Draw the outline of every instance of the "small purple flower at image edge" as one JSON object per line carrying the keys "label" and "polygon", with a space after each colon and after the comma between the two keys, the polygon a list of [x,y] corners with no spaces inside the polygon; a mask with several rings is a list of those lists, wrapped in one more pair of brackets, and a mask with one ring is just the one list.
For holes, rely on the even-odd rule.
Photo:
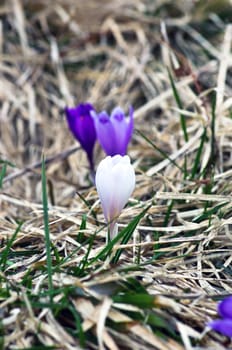
{"label": "small purple flower at image edge", "polygon": [[73,135],[79,142],[81,146],[85,151],[87,155],[90,166],[91,171],[94,172],[94,168],[93,151],[96,140],[97,139],[95,127],[93,119],[90,114],[92,110],[94,112],[94,107],[89,103],[81,103],[73,108],[66,107],[65,112],[69,128]]}
{"label": "small purple flower at image edge", "polygon": [[219,314],[221,317],[221,319],[217,319],[212,321],[207,324],[207,326],[216,331],[224,335],[232,338],[232,296],[230,296],[225,298],[225,299],[218,303],[217,309]]}
{"label": "small purple flower at image edge", "polygon": [[129,109],[129,115],[130,116],[126,117],[124,111],[119,107],[115,107],[110,116],[105,110],[97,114],[95,110],[90,112],[95,124],[96,131],[98,140],[101,146],[107,155],[112,156],[119,154],[119,155],[123,156],[127,154],[127,150],[128,144],[132,136],[134,125],[133,109],[131,106]]}

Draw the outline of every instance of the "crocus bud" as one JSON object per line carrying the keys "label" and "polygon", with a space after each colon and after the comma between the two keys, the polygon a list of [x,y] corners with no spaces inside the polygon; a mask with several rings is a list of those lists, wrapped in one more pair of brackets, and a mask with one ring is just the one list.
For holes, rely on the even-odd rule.
{"label": "crocus bud", "polygon": [[104,150],[107,155],[113,156],[117,154],[124,155],[127,153],[127,147],[132,135],[133,131],[133,109],[131,106],[129,112],[129,117],[126,117],[123,111],[120,107],[116,107],[112,112],[110,117],[105,111],[98,114],[94,111],[90,112],[94,120],[98,140],[101,146]]}
{"label": "crocus bud", "polygon": [[65,108],[65,111],[69,128],[74,136],[80,143],[83,149],[86,151],[90,165],[91,170],[95,169],[94,168],[93,157],[93,150],[96,140],[96,134],[94,122],[89,112],[94,111],[93,106],[89,103],[83,103],[74,108]]}
{"label": "crocus bud", "polygon": [[133,166],[131,165],[129,156],[114,155],[113,157],[109,156],[102,160],[97,168],[95,181],[98,194],[99,195],[104,215],[106,221],[110,226],[110,237],[113,238],[117,233],[117,226],[116,221],[121,212],[123,208],[127,202],[133,191],[135,186],[135,174]]}

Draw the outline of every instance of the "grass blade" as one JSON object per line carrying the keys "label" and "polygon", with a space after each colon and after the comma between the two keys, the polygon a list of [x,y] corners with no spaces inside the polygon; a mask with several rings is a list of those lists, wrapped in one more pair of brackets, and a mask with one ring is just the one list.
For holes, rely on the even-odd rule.
{"label": "grass blade", "polygon": [[216,93],[213,93],[212,102],[212,112],[211,129],[211,150],[210,161],[210,165],[215,165],[215,158],[217,158],[218,154],[217,144],[216,142],[215,133],[215,129],[216,111]]}
{"label": "grass blade", "polygon": [[162,150],[158,147],[149,139],[140,131],[137,128],[136,132],[145,140],[155,149],[166,159],[167,158],[170,162],[171,163],[175,166],[182,172],[183,172],[183,169],[173,160],[169,157],[167,153]]}
{"label": "grass blade", "polygon": [[[127,244],[133,233],[140,220],[142,219],[147,211],[150,207],[150,206],[146,208],[129,223],[126,228],[123,229],[121,233],[123,232],[121,244]],[[116,264],[118,261],[123,251],[123,249],[118,249],[112,261],[112,262]]]}
{"label": "grass blade", "polygon": [[0,190],[2,187],[4,178],[6,174],[7,166],[9,166],[13,168],[14,167],[16,166],[12,163],[6,160],[4,160],[0,159],[0,166],[2,163],[2,168],[0,172]]}
{"label": "grass blade", "polygon": [[207,132],[206,128],[205,128],[203,133],[201,137],[201,140],[200,145],[197,152],[193,166],[191,174],[190,179],[193,180],[195,176],[200,163],[200,159],[203,149],[204,144],[206,140]]}
{"label": "grass blade", "polygon": [[5,163],[4,162],[1,170],[0,173],[0,188],[2,188],[3,180],[6,174],[7,164]]}
{"label": "grass blade", "polygon": [[50,297],[52,301],[52,292],[53,288],[52,275],[52,268],[51,247],[50,237],[49,224],[48,206],[47,193],[47,186],[46,177],[45,160],[43,155],[42,162],[42,193],[43,213],[44,222],[45,242],[46,249],[47,263],[48,284],[49,289],[51,293]]}
{"label": "grass blade", "polygon": [[171,200],[170,204],[168,205],[166,214],[164,219],[163,226],[166,227],[167,227],[169,220],[174,204],[174,200]]}
{"label": "grass blade", "polygon": [[0,320],[0,350],[4,350],[4,328],[3,326],[1,318]]}
{"label": "grass blade", "polygon": [[[168,73],[171,84],[172,89],[173,91],[174,97],[176,101],[178,107],[182,110],[183,108],[183,106],[178,92],[176,88],[174,80],[168,68]],[[187,130],[186,123],[184,115],[180,113],[180,121],[184,136],[185,142],[187,142],[189,138],[188,135]]]}
{"label": "grass blade", "polygon": [[0,256],[1,256],[0,261],[1,270],[3,271],[6,267],[8,255],[10,251],[12,245],[17,235],[21,228],[22,224],[23,223],[20,223],[14,232],[12,236],[8,242],[7,243],[6,247],[2,252]]}
{"label": "grass blade", "polygon": [[[124,242],[128,242],[136,227],[141,219],[149,209],[152,206],[150,205],[147,207],[139,214],[115,237],[107,244],[105,248],[90,261],[89,265],[102,258],[106,258],[110,253],[111,252],[113,247],[122,237]],[[122,249],[119,249],[115,255],[113,261],[115,264],[118,260],[122,252]]]}
{"label": "grass blade", "polygon": [[113,301],[116,303],[121,303],[130,304],[136,306],[140,308],[153,308],[155,305],[156,300],[156,296],[149,295],[148,293],[124,293],[126,294],[117,295],[112,297]]}

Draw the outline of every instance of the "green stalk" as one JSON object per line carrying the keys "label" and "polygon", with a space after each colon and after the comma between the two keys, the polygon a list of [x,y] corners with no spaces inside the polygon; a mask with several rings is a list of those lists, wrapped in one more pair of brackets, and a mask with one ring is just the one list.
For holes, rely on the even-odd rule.
{"label": "green stalk", "polygon": [[45,165],[45,161],[44,156],[43,154],[42,161],[42,192],[43,212],[44,223],[45,241],[46,250],[47,264],[48,284],[50,295],[51,302],[52,302],[53,294],[53,289],[52,272],[52,268],[51,247],[50,237],[49,224],[48,206],[47,193],[46,172]]}

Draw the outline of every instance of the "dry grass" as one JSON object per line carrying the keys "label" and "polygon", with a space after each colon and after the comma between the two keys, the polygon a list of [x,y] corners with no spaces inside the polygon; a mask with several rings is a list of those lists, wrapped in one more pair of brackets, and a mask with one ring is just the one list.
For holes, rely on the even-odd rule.
{"label": "dry grass", "polygon": [[[232,242],[231,237],[232,143],[232,50],[231,1],[212,1],[205,5],[200,1],[162,1],[122,0],[118,1],[76,0],[12,0],[0,3],[0,143],[2,190],[0,194],[1,211],[0,222],[0,332],[2,349],[100,349],[215,350],[232,348],[229,340],[207,329],[205,324],[217,315],[216,302],[232,292],[231,264]],[[128,243],[117,242],[106,255],[101,255],[105,242],[106,229],[95,188],[91,185],[86,157],[70,134],[64,116],[63,107],[77,104],[82,101],[91,101],[98,110],[122,106],[126,111],[131,104],[135,109],[135,132],[128,151],[136,170],[137,185],[129,204],[120,217],[120,230],[129,230],[128,224],[147,207]],[[48,282],[41,177],[41,157],[44,152],[46,157],[49,207],[49,225],[52,248],[52,291]],[[96,164],[105,156],[98,146],[95,150]],[[123,253],[116,263],[112,258],[119,250]]]}

